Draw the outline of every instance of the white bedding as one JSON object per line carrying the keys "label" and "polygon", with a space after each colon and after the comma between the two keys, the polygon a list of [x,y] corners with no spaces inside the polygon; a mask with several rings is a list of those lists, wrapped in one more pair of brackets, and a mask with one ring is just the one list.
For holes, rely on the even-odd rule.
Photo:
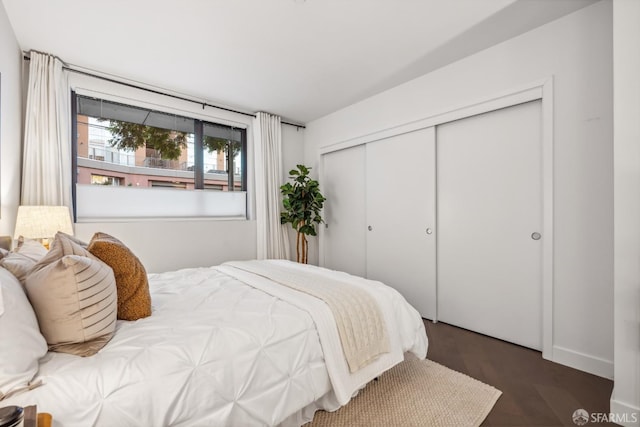
{"label": "white bedding", "polygon": [[256,289],[222,272],[230,266],[218,268],[202,268],[150,275],[153,316],[134,322],[119,321],[115,336],[97,355],[86,358],[51,352],[41,361],[37,377],[45,380],[45,385],[2,402],[1,406],[37,404],[39,412],[51,412],[56,426],[216,426],[299,425],[311,419],[316,408],[334,410],[369,380],[400,361],[404,352],[409,351],[424,359],[428,342],[420,316],[397,292],[383,285],[319,268],[323,274],[338,275],[370,290],[377,301],[389,301],[382,309],[391,338],[392,352],[353,375],[348,374],[344,358],[328,347],[324,352],[320,342],[329,342],[328,331],[318,331],[314,317],[306,311],[313,303],[300,303],[310,295],[272,284],[264,285],[278,290],[270,292]]}
{"label": "white bedding", "polygon": [[[281,260],[256,261],[240,261],[226,264],[220,268],[229,268],[244,271],[257,278],[244,282],[260,289],[264,288],[257,286],[259,277],[265,278],[270,281],[312,296],[311,300],[317,304],[302,304],[298,306],[311,314],[318,328],[326,359],[327,355],[327,341],[322,335],[321,324],[331,325],[329,330],[334,331],[336,326],[341,348],[340,357],[344,356],[349,366],[349,372],[354,373],[376,360],[382,355],[390,352],[389,339],[385,322],[380,306],[387,302],[376,301],[369,291],[354,284],[352,280],[342,280],[334,274],[326,274],[325,270]],[[323,312],[327,313],[323,319],[318,315]]]}

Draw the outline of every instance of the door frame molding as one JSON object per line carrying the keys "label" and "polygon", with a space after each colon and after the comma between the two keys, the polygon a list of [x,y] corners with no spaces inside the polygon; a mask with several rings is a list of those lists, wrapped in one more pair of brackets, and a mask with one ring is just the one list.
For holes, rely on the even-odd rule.
{"label": "door frame molding", "polygon": [[[375,131],[371,133],[341,141],[319,148],[320,166],[319,176],[323,176],[323,167],[324,155],[333,152],[418,130],[528,102],[541,99],[542,117],[542,235],[542,349],[543,358],[554,361],[553,352],[553,249],[553,206],[554,158],[553,154],[554,142],[553,79],[553,75],[493,95],[467,102],[462,105],[442,109],[442,112],[413,121]],[[324,266],[323,235],[322,229],[319,238],[319,260]]]}

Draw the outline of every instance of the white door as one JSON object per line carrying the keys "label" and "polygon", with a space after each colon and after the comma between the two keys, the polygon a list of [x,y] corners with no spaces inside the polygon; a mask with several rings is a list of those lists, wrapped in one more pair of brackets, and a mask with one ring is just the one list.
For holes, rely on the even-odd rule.
{"label": "white door", "polygon": [[542,348],[542,238],[537,233],[541,232],[542,216],[541,101],[534,101],[437,126],[437,230],[438,320],[539,350]]}
{"label": "white door", "polygon": [[435,129],[431,127],[366,144],[366,183],[367,187],[366,206],[367,228],[366,253],[367,278],[380,281],[398,290],[425,318],[436,320],[436,276],[435,193]]}
{"label": "white door", "polygon": [[323,166],[321,185],[321,190],[326,198],[323,213],[326,226],[322,231],[322,250],[324,257],[324,266],[335,270],[339,270],[363,277],[366,275],[365,230],[365,146],[363,145],[329,153],[322,156]]}

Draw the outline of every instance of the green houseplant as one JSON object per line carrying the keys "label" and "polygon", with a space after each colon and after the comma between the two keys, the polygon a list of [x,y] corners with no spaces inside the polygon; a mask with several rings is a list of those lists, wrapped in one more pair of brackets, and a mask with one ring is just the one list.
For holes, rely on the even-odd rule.
{"label": "green houseplant", "polygon": [[297,233],[296,247],[297,261],[301,263],[307,263],[308,259],[308,246],[307,235],[316,236],[316,226],[324,221],[320,214],[325,198],[320,192],[318,181],[314,180],[309,177],[310,168],[303,165],[297,165],[297,169],[292,169],[289,173],[289,177],[294,183],[288,182],[281,186],[280,189],[283,196],[283,210],[280,217],[282,224],[290,224]]}

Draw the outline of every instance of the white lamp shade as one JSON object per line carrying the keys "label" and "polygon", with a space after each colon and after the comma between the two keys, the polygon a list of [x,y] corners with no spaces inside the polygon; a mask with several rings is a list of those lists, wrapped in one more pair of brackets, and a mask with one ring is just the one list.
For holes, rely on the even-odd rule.
{"label": "white lamp shade", "polygon": [[59,230],[73,236],[73,228],[69,208],[65,206],[31,206],[26,205],[19,206],[17,216],[14,235],[14,239],[18,239],[20,236],[31,239],[52,239]]}

